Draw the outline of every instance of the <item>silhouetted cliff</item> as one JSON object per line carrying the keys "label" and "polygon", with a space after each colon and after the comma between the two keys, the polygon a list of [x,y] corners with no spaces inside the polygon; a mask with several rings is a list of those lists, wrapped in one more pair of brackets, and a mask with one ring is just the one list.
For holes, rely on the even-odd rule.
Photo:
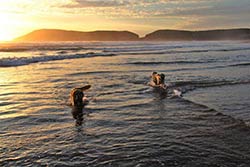
{"label": "silhouetted cliff", "polygon": [[71,31],[64,30],[50,29],[40,29],[42,30],[37,30],[15,39],[15,41],[32,41],[36,42],[41,41],[132,41],[139,40],[139,36],[137,34],[127,31],[95,31],[91,32]]}
{"label": "silhouetted cliff", "polygon": [[90,32],[72,31],[52,29],[45,29],[37,30],[15,39],[15,41],[27,41],[31,42],[54,41],[136,41],[140,40],[147,41],[176,41],[187,40],[185,41],[196,40],[250,40],[250,29],[232,29],[218,30],[196,31],[170,30],[158,30],[149,34],[142,38],[140,38],[137,34],[127,31],[96,31]]}
{"label": "silhouetted cliff", "polygon": [[197,31],[190,31],[170,30],[159,30],[152,33],[146,35],[142,40],[157,41],[170,41],[189,40],[249,40],[250,38],[250,29],[226,29],[224,30],[217,30]]}

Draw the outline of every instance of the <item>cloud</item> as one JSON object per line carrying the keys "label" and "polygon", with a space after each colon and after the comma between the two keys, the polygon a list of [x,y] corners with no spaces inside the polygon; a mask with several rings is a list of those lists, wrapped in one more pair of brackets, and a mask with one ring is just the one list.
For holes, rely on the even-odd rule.
{"label": "cloud", "polygon": [[234,18],[222,16],[220,17],[214,16],[216,17],[196,18],[196,20],[190,21],[190,19],[188,19],[190,23],[180,27],[178,28],[190,29],[201,30],[216,29],[235,28],[246,28],[250,26],[249,23],[249,21],[245,21],[250,19],[248,18],[247,17],[247,16],[239,18],[233,17]]}
{"label": "cloud", "polygon": [[70,3],[65,5],[63,5],[59,7],[70,8],[89,8],[106,7],[112,7],[123,6],[127,4],[126,1],[107,0],[103,1],[105,0],[74,0]]}
{"label": "cloud", "polygon": [[201,2],[220,1],[218,0],[72,0],[65,4],[63,4],[59,7],[68,8],[93,8],[118,7],[124,6],[125,7],[132,7],[150,5],[164,4],[177,3],[197,3]]}
{"label": "cloud", "polygon": [[204,7],[190,8],[183,8],[179,9],[172,13],[171,14],[171,15],[178,16],[198,16],[203,17],[216,16],[225,16],[240,15],[245,14],[249,15],[250,10],[250,6],[202,6]]}
{"label": "cloud", "polygon": [[105,29],[117,29],[139,30],[141,28],[145,29],[141,31],[151,31],[157,29],[171,28],[172,29],[208,29],[230,27],[249,27],[250,17],[248,16],[250,11],[250,0],[244,0],[237,1],[233,0],[52,0],[42,0],[44,1],[36,0],[9,0],[1,2],[0,9],[0,14],[2,13],[22,16],[24,21],[25,20],[32,26],[54,27],[68,26],[71,30],[75,27],[80,30]]}

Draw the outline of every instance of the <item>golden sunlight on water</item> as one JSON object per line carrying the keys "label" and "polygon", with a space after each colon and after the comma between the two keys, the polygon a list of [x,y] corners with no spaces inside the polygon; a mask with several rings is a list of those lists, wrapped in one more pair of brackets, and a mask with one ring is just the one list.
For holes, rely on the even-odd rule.
{"label": "golden sunlight on water", "polygon": [[[0,120],[3,119],[9,118],[13,118],[27,115],[24,113],[12,113],[14,114],[10,114],[0,115]],[[0,101],[0,103],[1,103],[1,102]]]}
{"label": "golden sunlight on water", "polygon": [[10,104],[12,104],[11,99],[14,99],[13,89],[14,90],[16,91],[16,86],[12,84],[11,85],[11,81],[13,84],[13,80],[14,78],[11,73],[11,72],[4,69],[1,69],[0,74],[0,95],[1,93],[0,102],[0,119],[11,118],[21,116],[25,113],[20,113],[12,112],[11,109],[12,108]]}
{"label": "golden sunlight on water", "polygon": [[18,68],[5,68],[7,69],[2,68],[0,72],[0,119],[12,118],[26,115],[30,113],[34,112],[34,107],[31,106],[34,104],[39,105],[34,102],[34,99],[38,98],[42,95],[39,95],[39,87],[35,83],[38,79],[42,79],[40,75],[36,75],[32,71],[34,67],[30,68],[31,67],[20,67]]}
{"label": "golden sunlight on water", "polygon": [[[246,93],[249,88],[249,60],[249,45],[225,43],[203,42],[199,43],[182,42],[176,43],[82,43],[59,45],[52,44],[36,45],[40,49],[34,55],[33,46],[28,46],[29,50],[15,50],[9,54],[15,58],[1,58],[7,56],[1,54],[0,81],[0,166],[186,166],[249,166],[250,162],[250,132],[247,124],[250,120],[248,112],[249,106],[249,99]],[[70,107],[68,102],[70,89],[81,86],[89,84],[93,87],[84,93],[90,99],[90,103],[83,107]],[[166,83],[170,85],[168,92],[160,92],[146,85],[153,71],[164,73]],[[93,54],[86,54],[86,49],[93,48]],[[184,96],[176,95],[174,90],[182,92]],[[119,51],[118,53],[110,55],[105,53]],[[229,75],[228,71],[233,71]],[[241,120],[237,118],[245,118]]]}

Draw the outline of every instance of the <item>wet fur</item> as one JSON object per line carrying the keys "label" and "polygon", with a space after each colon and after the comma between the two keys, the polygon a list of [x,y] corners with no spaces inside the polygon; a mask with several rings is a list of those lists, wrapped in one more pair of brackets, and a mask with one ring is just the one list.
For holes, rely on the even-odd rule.
{"label": "wet fur", "polygon": [[83,100],[84,94],[84,92],[82,92],[90,88],[91,87],[90,85],[86,85],[86,86],[79,88],[75,88],[71,90],[70,95],[70,102],[72,106],[76,106],[76,107],[78,106],[79,107],[84,105],[85,104]]}
{"label": "wet fur", "polygon": [[155,85],[164,85],[165,83],[165,75],[163,74],[158,74],[157,72],[153,72],[151,76],[151,79]]}

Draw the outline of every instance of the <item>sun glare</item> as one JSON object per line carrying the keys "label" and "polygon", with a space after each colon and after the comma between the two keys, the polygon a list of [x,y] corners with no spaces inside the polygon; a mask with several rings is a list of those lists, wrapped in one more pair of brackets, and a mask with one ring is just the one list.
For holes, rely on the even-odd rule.
{"label": "sun glare", "polygon": [[0,41],[9,41],[13,39],[13,36],[11,35],[13,35],[10,28],[11,28],[9,22],[10,18],[8,17],[7,16],[7,15],[0,13],[0,22],[2,26],[0,28]]}
{"label": "sun glare", "polygon": [[10,41],[14,38],[13,37],[12,38],[10,33],[3,32],[0,30],[1,31],[0,38],[0,42]]}

